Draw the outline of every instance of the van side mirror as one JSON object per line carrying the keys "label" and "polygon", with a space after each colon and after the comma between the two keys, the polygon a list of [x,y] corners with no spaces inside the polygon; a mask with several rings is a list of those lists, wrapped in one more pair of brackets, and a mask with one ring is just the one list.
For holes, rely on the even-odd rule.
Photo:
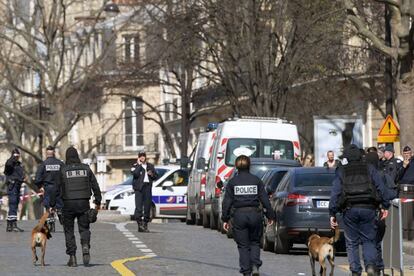
{"label": "van side mirror", "polygon": [[165,181],[162,185],[162,187],[164,190],[173,186],[174,185],[173,181]]}
{"label": "van side mirror", "polygon": [[204,157],[200,157],[197,161],[197,170],[199,170],[204,171],[206,167],[206,159]]}
{"label": "van side mirror", "polygon": [[217,152],[217,159],[223,159],[224,157],[224,153],[223,152],[219,152],[218,154]]}

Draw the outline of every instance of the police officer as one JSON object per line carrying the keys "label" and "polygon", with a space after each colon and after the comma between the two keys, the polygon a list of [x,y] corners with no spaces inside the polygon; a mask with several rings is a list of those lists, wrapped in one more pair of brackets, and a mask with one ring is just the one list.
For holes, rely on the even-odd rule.
{"label": "police officer", "polygon": [[342,212],[349,265],[353,276],[361,275],[362,269],[359,257],[359,245],[362,244],[364,263],[369,276],[377,275],[376,267],[377,253],[376,242],[377,238],[376,219],[376,211],[381,203],[381,219],[385,219],[388,213],[385,211],[389,206],[389,200],[387,197],[385,185],[383,179],[375,168],[362,160],[362,155],[360,150],[356,145],[351,145],[345,149],[343,157],[347,159],[347,164],[340,166],[337,170],[332,189],[329,207],[331,227],[334,228],[338,226],[336,219],[336,214]]}
{"label": "police officer", "polygon": [[273,224],[275,216],[270,204],[267,193],[265,191],[262,181],[257,177],[249,172],[250,164],[250,158],[244,155],[242,155],[236,158],[235,165],[239,173],[229,181],[227,186],[222,206],[222,216],[223,226],[226,231],[229,229],[229,224],[231,209],[234,208],[233,221],[233,229],[234,237],[238,246],[239,256],[240,273],[244,275],[259,275],[259,268],[262,264],[260,257],[260,239],[263,232],[262,230],[263,224],[260,203],[264,206],[269,225]]}
{"label": "police officer", "polygon": [[384,160],[382,164],[382,168],[385,174],[387,174],[391,176],[395,183],[397,183],[401,177],[404,172],[403,163],[402,161],[394,157],[394,149],[392,145],[393,144],[389,144],[385,147],[384,152]]}
{"label": "police officer", "polygon": [[[35,178],[35,183],[40,190],[44,193],[44,197],[43,202],[46,209],[50,209],[52,207],[50,203],[52,194],[56,197],[55,200],[56,208],[60,223],[63,224],[62,217],[62,213],[63,201],[61,197],[60,193],[58,193],[58,187],[60,187],[60,169],[64,166],[63,162],[55,157],[55,148],[52,146],[48,146],[46,149],[46,160],[40,164],[37,170]],[[51,216],[55,216],[52,213]]]}
{"label": "police officer", "polygon": [[[61,170],[61,187],[62,197],[64,202],[63,207],[63,220],[66,245],[66,252],[70,257],[67,265],[70,267],[77,267],[76,254],[77,249],[74,232],[74,220],[77,219],[82,248],[83,262],[85,266],[89,265],[90,257],[90,223],[88,213],[90,208],[89,201],[93,190],[95,208],[99,210],[102,197],[100,188],[94,175],[88,165],[81,163],[77,150],[73,147],[69,147],[66,152],[66,163]],[[55,202],[50,203],[54,206]]]}
{"label": "police officer", "polygon": [[148,224],[151,220],[150,213],[152,201],[152,185],[153,181],[157,178],[157,175],[153,164],[147,162],[145,152],[139,152],[138,155],[137,163],[133,164],[131,169],[133,177],[132,185],[135,192],[135,211],[134,215],[138,225],[138,232],[149,232],[148,228]]}
{"label": "police officer", "polygon": [[19,150],[16,148],[12,150],[12,155],[6,162],[4,172],[6,176],[7,194],[8,194],[9,208],[7,220],[7,225],[6,232],[23,232],[24,230],[20,229],[17,225],[17,216],[18,206],[20,199],[20,192],[21,186],[25,179],[24,171],[20,161],[19,162],[20,154]]}
{"label": "police officer", "polygon": [[401,179],[400,178],[399,183],[404,184],[414,184],[414,160],[412,156],[412,152],[410,147],[406,145],[403,149],[403,154],[404,158],[403,165],[404,170]]}

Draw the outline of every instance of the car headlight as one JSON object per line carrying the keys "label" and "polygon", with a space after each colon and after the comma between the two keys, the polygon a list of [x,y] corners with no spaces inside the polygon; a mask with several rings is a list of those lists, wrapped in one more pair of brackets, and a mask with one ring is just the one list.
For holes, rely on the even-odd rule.
{"label": "car headlight", "polygon": [[123,199],[128,196],[134,194],[134,191],[127,191],[123,192],[117,195],[114,199]]}

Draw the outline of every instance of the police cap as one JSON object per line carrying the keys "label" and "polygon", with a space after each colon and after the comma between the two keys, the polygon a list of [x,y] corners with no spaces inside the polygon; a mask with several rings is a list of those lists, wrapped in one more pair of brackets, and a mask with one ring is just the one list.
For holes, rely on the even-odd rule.
{"label": "police cap", "polygon": [[407,152],[411,151],[411,149],[408,145],[403,148],[403,152]]}
{"label": "police cap", "polygon": [[392,144],[388,144],[388,146],[387,144],[384,150],[384,151],[388,151],[394,153],[394,148]]}

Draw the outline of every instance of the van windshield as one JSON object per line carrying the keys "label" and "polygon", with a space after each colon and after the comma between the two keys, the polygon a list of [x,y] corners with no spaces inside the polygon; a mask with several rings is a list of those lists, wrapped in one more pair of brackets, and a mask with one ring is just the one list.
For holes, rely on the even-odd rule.
{"label": "van windshield", "polygon": [[294,153],[293,144],[291,141],[279,140],[262,139],[240,138],[233,138],[228,140],[226,151],[225,163],[229,166],[234,166],[235,160],[239,155],[246,155],[253,158],[272,158],[276,155],[278,158],[276,159],[287,159],[294,160]]}

